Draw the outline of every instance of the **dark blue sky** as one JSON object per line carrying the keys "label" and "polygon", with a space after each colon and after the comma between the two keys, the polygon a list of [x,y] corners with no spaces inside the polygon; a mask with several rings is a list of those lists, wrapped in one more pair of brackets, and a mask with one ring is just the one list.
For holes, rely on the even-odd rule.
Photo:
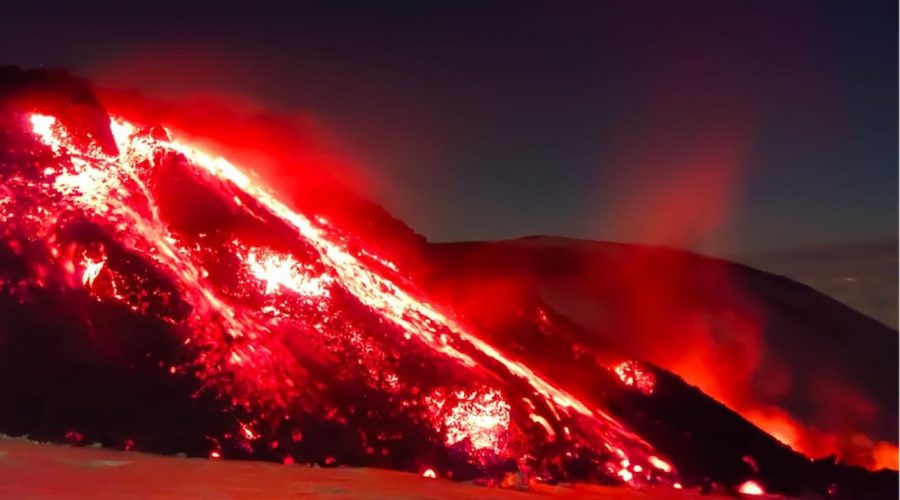
{"label": "dark blue sky", "polygon": [[142,2],[131,5],[55,7],[41,1],[6,9],[0,24],[0,63],[67,67],[79,74],[169,97],[213,91],[243,94],[272,109],[311,112],[363,163],[375,200],[433,240],[494,239],[537,234],[676,244],[720,255],[896,238],[898,174],[897,119],[897,1],[835,2],[507,2],[352,4],[281,7],[280,3],[242,2],[233,7]]}

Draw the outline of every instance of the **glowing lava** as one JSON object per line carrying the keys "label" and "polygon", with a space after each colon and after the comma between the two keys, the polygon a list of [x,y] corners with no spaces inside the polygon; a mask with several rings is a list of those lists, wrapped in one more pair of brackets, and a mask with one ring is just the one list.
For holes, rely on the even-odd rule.
{"label": "glowing lava", "polygon": [[250,271],[256,278],[265,283],[266,289],[265,293],[272,294],[281,286],[305,297],[324,297],[328,295],[328,288],[333,282],[329,275],[310,276],[292,256],[276,254],[258,249],[251,249],[245,259]]}
{"label": "glowing lava", "polygon": [[[32,114],[28,117],[33,135],[54,154],[38,167],[37,179],[16,178],[15,195],[25,211],[20,222],[51,247],[52,260],[97,300],[111,301],[170,324],[187,326],[184,343],[194,350],[195,359],[186,366],[167,366],[167,373],[191,373],[248,417],[230,437],[237,449],[251,453],[256,442],[279,444],[264,429],[293,424],[298,408],[328,422],[347,426],[366,415],[401,415],[415,423],[423,415],[430,430],[441,435],[443,447],[463,447],[475,462],[527,455],[549,440],[559,444],[558,452],[568,457],[591,456],[593,467],[624,480],[673,484],[678,477],[672,467],[655,457],[653,448],[603,411],[508,354],[431,302],[390,262],[365,249],[365,245],[322,219],[293,211],[242,169],[171,138],[170,132],[113,119],[109,128],[117,150],[113,152],[68,130],[53,116]],[[632,361],[614,369],[623,382],[647,394],[653,392],[653,376]],[[87,241],[94,237],[61,237],[69,216],[107,232],[113,241]],[[402,431],[363,433],[370,454],[390,455],[390,443],[404,438]],[[330,386],[358,384],[360,401],[338,404]],[[202,227],[178,219],[183,212],[211,222]],[[359,407],[388,396],[385,407]],[[529,408],[519,411],[510,402],[525,400]],[[209,458],[223,456],[217,440]],[[330,455],[322,461],[330,466],[338,461]],[[524,436],[512,449],[512,436]],[[4,218],[14,218],[6,203]],[[304,446],[305,440],[291,440],[295,446]]]}
{"label": "glowing lava", "polygon": [[766,494],[764,490],[757,482],[751,480],[748,480],[740,485],[738,490],[741,494],[753,496],[758,496]]}
{"label": "glowing lava", "polygon": [[503,453],[506,436],[510,422],[510,407],[498,390],[488,390],[468,392],[462,390],[456,391],[451,397],[445,396],[441,390],[427,400],[433,413],[441,417],[447,444],[452,445],[465,441],[476,451],[489,450],[498,455]]}
{"label": "glowing lava", "polygon": [[96,279],[105,264],[105,259],[96,260],[96,261],[89,258],[85,258],[83,267],[84,269],[82,276],[82,281],[83,285],[90,287]]}
{"label": "glowing lava", "polygon": [[613,367],[613,370],[621,381],[626,385],[634,388],[645,394],[649,395],[653,393],[656,382],[654,375],[645,369],[637,361],[625,361]]}

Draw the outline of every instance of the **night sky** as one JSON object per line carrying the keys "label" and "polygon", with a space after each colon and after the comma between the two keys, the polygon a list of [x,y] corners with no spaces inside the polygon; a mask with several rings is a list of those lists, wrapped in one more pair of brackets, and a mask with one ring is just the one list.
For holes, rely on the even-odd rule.
{"label": "night sky", "polygon": [[65,68],[102,83],[136,88],[167,99],[209,93],[238,96],[281,113],[309,113],[335,136],[371,182],[370,196],[433,241],[496,239],[538,234],[671,244],[726,255],[896,238],[898,175],[897,1],[666,2],[422,2],[283,6],[257,1],[226,7],[219,1],[202,7],[156,1],[92,7],[83,2],[63,8],[44,2],[19,2],[0,17],[0,64]]}

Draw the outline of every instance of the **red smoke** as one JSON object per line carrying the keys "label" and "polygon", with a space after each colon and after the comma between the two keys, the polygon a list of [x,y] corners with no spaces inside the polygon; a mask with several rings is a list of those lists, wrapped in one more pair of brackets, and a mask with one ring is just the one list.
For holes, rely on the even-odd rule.
{"label": "red smoke", "polygon": [[[774,402],[784,400],[796,387],[786,366],[792,353],[780,353],[769,347],[763,333],[768,318],[734,283],[727,264],[697,266],[690,254],[649,249],[623,258],[623,265],[611,271],[605,264],[590,272],[592,282],[610,281],[620,287],[614,293],[617,313],[612,324],[595,323],[612,332],[629,332],[628,336],[618,336],[614,339],[636,354],[673,371],[791,447],[812,457],[835,455],[845,462],[873,468],[897,468],[897,444],[871,441],[865,434],[865,425],[879,419],[878,410],[859,393],[825,373],[812,384],[816,416],[815,423],[807,423]],[[738,104],[707,116],[686,118],[685,129],[663,130],[655,120],[672,122],[650,108],[643,123],[648,135],[626,140],[612,160],[622,174],[612,180],[621,194],[606,209],[612,219],[610,231],[630,241],[721,252],[729,247],[724,231],[732,215],[740,210],[742,187],[751,176],[745,169],[752,139],[752,113],[741,111],[745,106]],[[712,309],[695,299],[705,290],[717,290]],[[673,104],[665,100],[656,104],[662,109],[671,109]]]}
{"label": "red smoke", "polygon": [[144,123],[162,123],[185,140],[211,153],[232,159],[236,164],[253,166],[250,173],[259,177],[294,208],[322,216],[365,238],[380,252],[409,260],[416,259],[417,253],[411,245],[422,241],[406,225],[390,216],[379,206],[369,201],[368,195],[377,183],[365,174],[359,163],[313,115],[301,112],[278,113],[265,111],[248,100],[231,96],[227,99],[213,96],[186,99],[176,102],[151,98],[134,92],[100,88],[97,92],[108,112],[114,115],[128,116]]}

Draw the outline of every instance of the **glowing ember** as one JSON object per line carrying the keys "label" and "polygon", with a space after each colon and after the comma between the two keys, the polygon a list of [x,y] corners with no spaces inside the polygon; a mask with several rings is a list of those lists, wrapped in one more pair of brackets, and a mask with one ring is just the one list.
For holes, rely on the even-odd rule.
{"label": "glowing ember", "polygon": [[240,431],[242,436],[249,440],[254,440],[260,437],[248,424],[241,423],[240,427]]}
{"label": "glowing ember", "polygon": [[748,480],[740,485],[738,491],[742,494],[746,495],[755,496],[764,495],[765,493],[764,489],[760,485],[754,481]]}
{"label": "glowing ember", "polygon": [[90,287],[101,271],[105,263],[105,259],[95,261],[89,258],[85,258],[83,265],[84,270],[82,276],[82,281],[83,285]]}
{"label": "glowing ember", "polygon": [[52,128],[56,123],[56,117],[37,114],[31,114],[29,118],[32,125],[32,131],[41,138],[44,143],[52,146],[58,143],[54,139]]}
{"label": "glowing ember", "polygon": [[504,451],[504,440],[510,424],[510,407],[498,390],[491,389],[478,392],[457,391],[450,397],[445,397],[441,391],[429,398],[428,402],[433,413],[441,415],[447,444],[452,445],[465,441],[475,450],[489,450],[498,455]]}
{"label": "glowing ember", "polygon": [[552,427],[547,419],[542,416],[532,413],[528,414],[530,419],[539,425],[546,431],[548,440],[551,441],[555,440],[556,435],[556,431]]}
{"label": "glowing ember", "polygon": [[422,472],[422,477],[431,479],[435,479],[437,478],[437,474],[434,470],[429,468]]}
{"label": "glowing ember", "polygon": [[667,472],[671,472],[673,469],[671,465],[667,462],[655,456],[651,456],[647,459],[654,467],[662,471]]}
{"label": "glowing ember", "polygon": [[252,248],[247,254],[246,261],[250,271],[254,276],[265,284],[265,294],[271,294],[283,287],[303,296],[308,297],[324,297],[328,295],[328,287],[332,281],[328,275],[310,276],[291,255],[281,255]]}
{"label": "glowing ember", "polygon": [[647,371],[636,361],[625,361],[614,367],[613,371],[624,384],[635,388],[645,394],[652,394],[655,387],[656,381],[655,377],[651,372]]}

